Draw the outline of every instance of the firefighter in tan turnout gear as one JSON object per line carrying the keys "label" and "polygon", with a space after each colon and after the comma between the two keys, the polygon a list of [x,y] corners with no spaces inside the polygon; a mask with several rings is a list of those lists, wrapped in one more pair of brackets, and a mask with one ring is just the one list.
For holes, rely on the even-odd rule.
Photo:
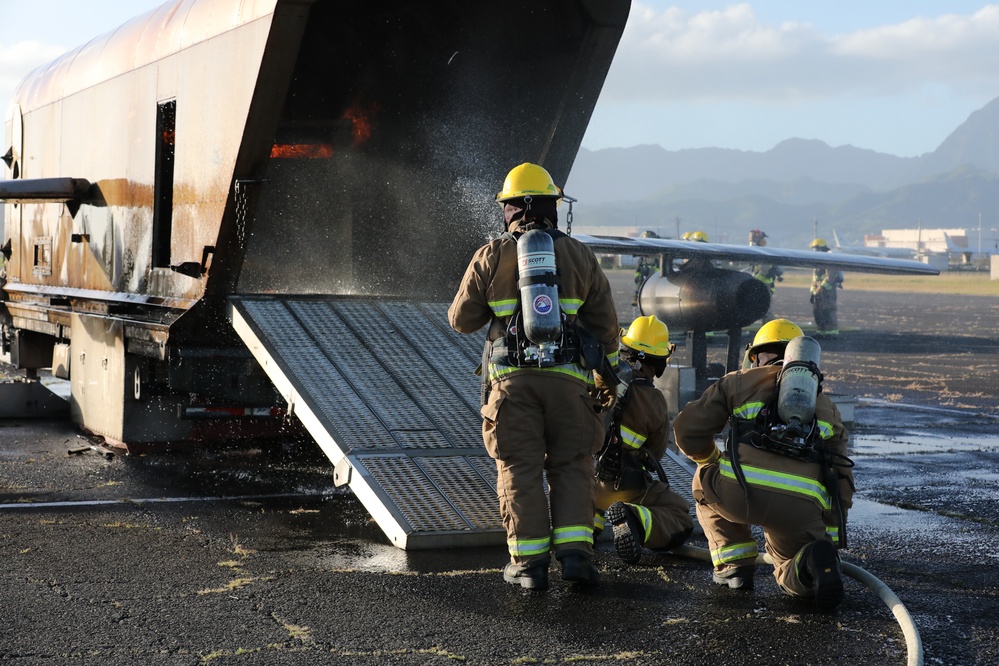
{"label": "firefighter in tan turnout gear", "polygon": [[[725,375],[681,411],[673,424],[678,448],[698,465],[692,485],[698,519],[708,540],[713,566],[713,582],[735,589],[752,589],[757,544],[751,532],[751,525],[763,526],[767,551],[774,561],[774,575],[781,588],[792,596],[813,598],[821,607],[834,607],[842,600],[843,588],[837,547],[846,547],[846,517],[853,495],[852,462],[846,457],[847,435],[835,404],[819,389],[813,403],[814,416],[795,433],[777,418],[784,396],[780,389],[782,381],[792,385],[797,373],[814,373],[816,388],[821,376],[816,365],[784,357],[793,339],[796,351],[806,342],[819,348],[812,338],[803,338],[801,328],[786,319],[776,319],[761,327],[747,353],[751,367]],[[727,424],[731,425],[725,452],[719,451],[713,439]]]}
{"label": "firefighter in tan turnout gear", "polygon": [[[783,268],[777,265],[771,264],[755,264],[750,267],[750,272],[754,277],[762,282],[769,290],[771,297],[771,304],[761,320],[764,324],[774,319],[772,312],[772,299],[775,292],[776,282],[783,282]],[[763,231],[759,229],[754,229],[749,232],[749,246],[766,247],[766,242],[767,234]]]}
{"label": "firefighter in tan turnout gear", "polygon": [[595,525],[601,531],[607,523],[613,527],[615,550],[623,562],[639,563],[643,546],[653,550],[667,550],[681,545],[692,533],[693,523],[688,502],[671,489],[659,462],[667,448],[669,432],[668,409],[664,395],[654,384],[655,378],[661,376],[675,347],[670,341],[668,327],[654,315],[636,318],[621,338],[620,364],[623,375],[626,363],[632,371],[632,378],[614,408],[612,422],[603,447],[597,457],[596,472],[596,508]]}
{"label": "firefighter in tan turnout gear", "polygon": [[[810,301],[813,307],[813,314],[816,327],[816,337],[834,337],[839,335],[837,309],[837,290],[843,288],[844,277],[842,271],[834,268],[815,268],[813,272],[813,278],[810,291]],[[816,238],[811,242],[810,246],[813,251],[824,252],[829,252],[830,248],[824,239]]]}
{"label": "firefighter in tan turnout gear", "polygon": [[[529,162],[511,169],[497,198],[503,210],[506,233],[475,251],[449,310],[449,323],[458,332],[472,333],[488,325],[487,344],[483,357],[483,440],[488,453],[496,461],[499,502],[511,560],[503,572],[505,581],[532,590],[547,590],[551,550],[561,564],[563,580],[593,584],[599,576],[593,561],[593,456],[603,443],[603,424],[600,411],[614,407],[619,328],[609,283],[590,249],[558,230],[556,207],[562,193],[545,169]],[[543,474],[550,489],[546,498]]]}

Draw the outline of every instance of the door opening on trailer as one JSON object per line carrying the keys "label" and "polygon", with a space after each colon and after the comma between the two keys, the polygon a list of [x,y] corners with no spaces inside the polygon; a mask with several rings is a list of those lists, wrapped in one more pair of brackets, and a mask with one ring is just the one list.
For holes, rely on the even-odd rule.
{"label": "door opening on trailer", "polygon": [[176,99],[158,103],[157,114],[157,133],[155,163],[154,201],[152,247],[152,259],[154,267],[170,267],[173,189],[174,179],[175,157]]}

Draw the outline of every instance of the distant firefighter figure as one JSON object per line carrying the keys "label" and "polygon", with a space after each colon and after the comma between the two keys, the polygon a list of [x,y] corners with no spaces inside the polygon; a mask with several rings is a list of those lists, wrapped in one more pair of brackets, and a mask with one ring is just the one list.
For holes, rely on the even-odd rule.
{"label": "distant firefighter figure", "polygon": [[[764,283],[768,287],[772,299],[775,290],[775,283],[783,280],[783,268],[779,266],[771,264],[752,265],[749,272],[757,279]],[[766,241],[767,235],[764,231],[757,229],[752,229],[749,234],[749,246],[766,246]],[[764,323],[768,322],[774,319],[771,306],[760,320]]]}
{"label": "distant firefighter figure", "polygon": [[[844,279],[841,271],[837,269],[814,269],[810,300],[813,306],[813,314],[817,330],[816,337],[830,337],[839,335],[837,313],[837,289],[842,288]],[[821,238],[817,238],[809,245],[814,251],[830,252],[827,242]]]}
{"label": "distant firefighter figure", "polygon": [[[708,268],[714,266],[713,262],[709,259],[700,256],[697,256],[681,261],[676,270],[685,271],[689,271]],[[706,232],[699,230],[684,233],[681,239],[694,242],[705,243],[709,243],[709,238]]]}

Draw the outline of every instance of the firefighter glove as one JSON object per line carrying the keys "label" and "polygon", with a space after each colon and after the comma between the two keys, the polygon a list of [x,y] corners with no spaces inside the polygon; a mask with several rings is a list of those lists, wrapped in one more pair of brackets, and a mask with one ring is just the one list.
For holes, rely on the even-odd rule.
{"label": "firefighter glove", "polygon": [[595,389],[592,394],[599,404],[602,411],[608,411],[614,408],[617,398],[617,391],[611,380],[607,380],[601,374],[594,372]]}

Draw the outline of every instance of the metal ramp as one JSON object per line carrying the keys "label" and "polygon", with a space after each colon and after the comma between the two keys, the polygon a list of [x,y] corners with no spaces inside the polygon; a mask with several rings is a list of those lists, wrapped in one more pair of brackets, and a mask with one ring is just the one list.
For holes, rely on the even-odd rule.
{"label": "metal ramp", "polygon": [[[294,412],[334,464],[334,484],[349,486],[394,545],[404,549],[505,545],[505,535],[498,509],[495,466],[482,445],[478,377],[471,372],[480,362],[483,337],[458,334],[447,325],[447,304],[321,296],[231,296],[228,313],[233,326]],[[689,497],[690,472],[681,459],[668,451],[662,462],[676,489]]]}

